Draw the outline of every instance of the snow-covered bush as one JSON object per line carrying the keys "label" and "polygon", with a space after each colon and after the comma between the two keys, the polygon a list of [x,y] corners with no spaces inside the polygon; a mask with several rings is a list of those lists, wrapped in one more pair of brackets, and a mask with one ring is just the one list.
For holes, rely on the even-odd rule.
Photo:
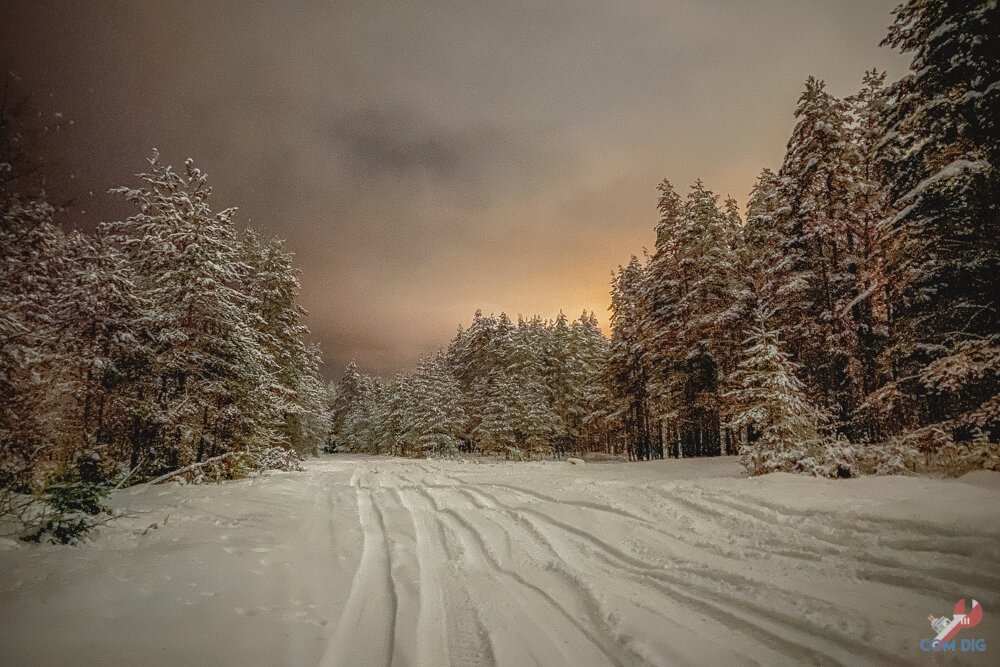
{"label": "snow-covered bush", "polygon": [[831,477],[856,477],[860,475],[885,475],[912,474],[920,468],[920,454],[914,447],[901,443],[858,444],[841,439],[827,445],[824,449],[824,459],[815,474]]}
{"label": "snow-covered bush", "polygon": [[934,426],[914,431],[894,440],[890,445],[911,452],[914,463],[913,468],[922,471],[956,476],[972,470],[980,469],[995,470],[1000,469],[1000,444],[991,441],[986,434],[979,430],[974,430],[968,438],[962,440],[956,439],[951,429]]}
{"label": "snow-covered bush", "polygon": [[196,484],[236,479],[258,475],[270,470],[296,471],[301,469],[301,456],[293,450],[278,446],[271,446],[230,452],[195,463],[165,474],[150,481],[151,485],[171,481]]}
{"label": "snow-covered bush", "polygon": [[295,471],[302,470],[301,464],[302,458],[295,451],[281,447],[274,446],[243,454],[244,459],[247,463],[250,470],[255,473],[259,473],[268,470]]}
{"label": "snow-covered bush", "polygon": [[110,511],[101,502],[108,492],[107,486],[77,479],[68,479],[51,485],[33,494],[18,493],[8,488],[0,489],[0,536],[18,538],[25,541],[67,544],[75,542],[95,527],[111,519]]}

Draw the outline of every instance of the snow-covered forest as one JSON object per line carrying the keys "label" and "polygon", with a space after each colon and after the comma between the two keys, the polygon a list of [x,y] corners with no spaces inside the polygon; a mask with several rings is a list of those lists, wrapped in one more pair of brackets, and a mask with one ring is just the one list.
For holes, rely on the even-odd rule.
{"label": "snow-covered forest", "polygon": [[660,185],[654,250],[618,269],[611,284],[612,338],[606,342],[586,312],[577,322],[522,320],[515,324],[505,315],[475,318],[438,356],[426,359],[414,373],[388,381],[359,375],[352,365],[333,392],[331,447],[337,450],[407,454],[465,450],[522,454],[602,452],[638,459],[739,453],[749,474],[786,470],[841,477],[942,467],[954,470],[1000,466],[1000,172],[998,34],[995,6],[913,1],[901,7],[884,43],[913,55],[910,75],[889,84],[878,70],[864,73],[859,92],[841,100],[827,93],[823,80],[809,77],[794,112],[797,121],[779,170],[764,169],[753,185],[744,220],[735,199],[722,200],[699,180],[683,195],[666,179]]}
{"label": "snow-covered forest", "polygon": [[[631,115],[605,87],[648,58],[697,71],[697,87],[665,75],[663,89],[685,106],[706,88],[736,96],[715,78],[742,50],[701,67],[711,34],[748,43],[773,33],[793,58],[792,15],[841,39],[861,23],[837,3],[630,3],[490,3],[412,8],[406,3],[193,3],[182,13],[168,3],[58,3],[52,31],[33,2],[16,8],[33,45],[62,34],[105,82],[78,98],[108,114],[108,135],[149,113],[155,127],[177,126],[209,155],[174,163],[154,148],[134,178],[98,178],[122,215],[92,214],[61,197],[54,157],[114,159],[115,145],[48,152],[71,117],[34,109],[30,82],[8,71],[0,98],[0,665],[794,665],[995,664],[1000,632],[1000,112],[1000,11],[995,0],[907,0],[895,10],[883,45],[911,66],[898,81],[877,68],[858,73],[857,91],[838,97],[812,75],[784,118],[793,129],[782,159],[748,181],[746,206],[699,179],[687,188],[646,169],[613,182],[625,159],[641,159],[625,127],[665,101],[662,89]],[[623,261],[641,232],[651,245],[610,271],[609,322],[583,296],[563,313],[555,276]],[[636,174],[647,174],[649,220],[628,236],[620,215],[605,229],[588,228],[608,210],[595,199],[635,193]],[[559,223],[496,224],[498,219],[541,210],[567,216],[598,258],[582,256]],[[541,316],[512,315],[509,300],[483,293],[509,282],[521,298],[548,285]],[[241,212],[219,205],[229,197],[220,163],[260,197]],[[520,111],[518,92],[547,98],[507,126],[482,123],[476,103],[498,116]],[[744,36],[731,27],[750,14],[790,20]],[[544,243],[563,255],[551,272],[525,250]],[[621,63],[611,62],[623,31],[639,43]],[[581,40],[607,70],[590,75]],[[597,158],[600,175],[564,162]],[[109,25],[71,41],[88,19]],[[218,59],[193,49],[209,33]],[[502,261],[529,276],[493,276]],[[376,249],[349,265],[361,242]],[[0,4],[0,58],[7,23]],[[658,50],[669,27],[677,44]],[[635,74],[635,97],[651,82]]]}
{"label": "snow-covered forest", "polygon": [[659,184],[654,249],[617,270],[611,284],[611,336],[604,337],[593,314],[548,321],[478,314],[447,347],[393,380],[361,375],[352,364],[338,383],[327,388],[319,378],[320,351],[307,344],[297,273],[281,242],[237,227],[234,209],[213,210],[207,176],[189,160],[177,171],[153,156],[138,183],[114,191],[135,207],[131,217],[98,225],[92,234],[58,227],[15,108],[4,99],[0,193],[0,484],[21,493],[59,482],[133,484],[188,466],[217,477],[237,477],[258,466],[324,450],[425,456],[469,452],[521,457],[597,452],[634,459],[739,454],[749,475],[784,469],[838,477],[942,468],[954,471],[1000,464],[1000,282],[998,91],[996,8],[991,4],[956,5],[921,0],[902,5],[884,43],[913,56],[910,75],[888,85],[878,70],[865,73],[859,92],[841,100],[829,94],[820,79],[809,77],[794,113],[797,121],[779,170],[764,169],[752,188],[744,219],[735,199],[721,199],[699,180],[684,194],[666,180]]}
{"label": "snow-covered forest", "polygon": [[[263,463],[288,461],[281,452],[314,453],[328,430],[325,389],[318,374],[319,351],[304,342],[303,310],[297,305],[298,277],[280,240],[268,240],[252,230],[237,231],[233,223],[234,210],[211,211],[206,176],[189,161],[180,172],[159,163],[155,152],[138,188],[120,188],[117,192],[135,206],[136,213],[122,222],[102,223],[93,234],[64,231],[52,223],[53,207],[37,194],[21,194],[19,184],[31,185],[34,165],[22,152],[15,126],[5,124],[2,198],[0,328],[0,486],[21,493],[48,486],[140,482],[194,462],[218,461],[216,476],[239,476]],[[4,492],[4,515],[14,501]]]}

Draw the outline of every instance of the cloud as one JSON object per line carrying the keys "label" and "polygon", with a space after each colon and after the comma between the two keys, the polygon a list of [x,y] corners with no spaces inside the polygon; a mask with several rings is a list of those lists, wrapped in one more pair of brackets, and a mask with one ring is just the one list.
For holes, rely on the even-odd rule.
{"label": "cloud", "polygon": [[111,186],[130,183],[153,145],[174,165],[191,155],[210,175],[217,207],[240,206],[239,221],[286,238],[300,268],[310,327],[327,355],[331,376],[352,357],[365,369],[386,373],[410,367],[420,355],[445,344],[477,308],[550,317],[592,308],[605,323],[609,273],[654,240],[656,184],[667,176],[681,192],[698,177],[716,192],[743,200],[762,165],[777,166],[792,127],[794,103],[808,73],[825,78],[835,95],[853,92],[867,67],[890,67],[890,78],[901,74],[907,58],[878,47],[896,0],[730,2],[637,0],[618,3],[517,0],[510,2],[347,0],[335,2],[66,2],[39,0],[0,4],[0,64],[20,74],[41,102],[76,122],[52,156],[83,195],[87,214],[71,213],[66,219],[81,226],[130,213],[124,203],[102,194]]}
{"label": "cloud", "polygon": [[349,169],[363,178],[394,179],[418,174],[449,181],[468,177],[469,172],[462,168],[470,149],[468,138],[441,128],[432,127],[414,114],[396,110],[386,112],[373,109],[363,109],[330,121],[329,136],[340,149]]}

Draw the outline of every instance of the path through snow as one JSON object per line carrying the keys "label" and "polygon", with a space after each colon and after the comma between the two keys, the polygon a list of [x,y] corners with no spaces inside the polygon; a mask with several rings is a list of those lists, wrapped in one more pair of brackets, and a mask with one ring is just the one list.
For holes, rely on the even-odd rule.
{"label": "path through snow", "polygon": [[135,513],[74,548],[17,546],[0,551],[0,664],[386,665],[903,664],[933,660],[918,644],[931,635],[927,614],[950,615],[958,598],[976,598],[985,610],[983,621],[966,636],[986,638],[986,653],[948,656],[961,663],[995,664],[1000,647],[1000,499],[995,473],[977,474],[970,482],[891,477],[833,481],[779,474],[740,480],[734,459],[711,459],[625,464],[512,463],[329,457],[307,463],[307,471],[207,486],[142,486],[115,493],[112,503]]}

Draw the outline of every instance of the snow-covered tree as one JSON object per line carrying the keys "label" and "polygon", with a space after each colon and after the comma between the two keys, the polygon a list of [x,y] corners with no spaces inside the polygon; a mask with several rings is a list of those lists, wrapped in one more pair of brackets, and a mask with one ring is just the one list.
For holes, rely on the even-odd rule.
{"label": "snow-covered tree", "polygon": [[143,187],[115,189],[139,210],[124,222],[107,223],[103,232],[129,256],[140,279],[139,296],[149,304],[142,325],[152,339],[152,372],[156,381],[142,396],[141,431],[152,458],[160,467],[171,468],[230,450],[265,446],[275,439],[274,403],[268,388],[272,386],[273,361],[261,347],[258,332],[264,328],[255,299],[244,291],[243,278],[247,269],[239,261],[232,219],[235,209],[214,213],[208,204],[211,191],[204,173],[187,160],[182,174],[160,163],[156,153],[149,161],[150,171],[141,175]]}
{"label": "snow-covered tree", "polygon": [[44,455],[52,450],[61,411],[56,398],[46,387],[60,371],[59,360],[52,355],[55,334],[61,330],[63,322],[56,312],[62,261],[63,237],[51,222],[52,208],[42,199],[23,198],[5,189],[0,201],[0,344],[0,483],[23,482],[25,473]]}
{"label": "snow-covered tree", "polygon": [[749,429],[749,441],[740,448],[740,459],[748,474],[753,475],[782,470],[811,470],[810,466],[819,465],[825,443],[822,428],[826,422],[826,415],[813,405],[807,397],[805,387],[796,374],[798,367],[782,349],[778,332],[759,326],[751,330],[744,357],[731,377],[733,388],[726,396],[733,404],[732,427]]}
{"label": "snow-covered tree", "polygon": [[627,266],[619,268],[612,281],[611,294],[611,317],[612,333],[604,377],[607,389],[608,405],[601,418],[621,426],[625,435],[625,450],[630,458],[647,459],[651,457],[650,408],[650,391],[651,369],[649,357],[649,304],[645,288],[646,268],[634,255]]}
{"label": "snow-covered tree", "polygon": [[452,455],[457,453],[463,444],[462,439],[466,419],[462,405],[459,385],[440,356],[435,358],[422,360],[415,371],[406,381],[406,398],[407,408],[401,421],[401,439],[406,445],[405,450],[412,451],[424,456],[431,455]]}
{"label": "snow-covered tree", "polygon": [[736,202],[728,198],[724,210],[720,210],[717,197],[699,181],[692,187],[686,201],[682,202],[665,180],[659,187],[661,219],[657,226],[657,249],[646,268],[643,289],[646,360],[651,369],[649,385],[655,419],[653,426],[657,453],[663,451],[662,438],[666,439],[668,449],[682,448],[686,456],[718,454],[722,445],[720,393],[733,360],[735,343],[732,332],[739,317],[739,275],[740,218]]}
{"label": "snow-covered tree", "polygon": [[983,434],[994,443],[1000,439],[1000,186],[1000,120],[1000,74],[995,56],[1000,46],[1000,13],[995,2],[959,2],[952,0],[912,0],[900,6],[885,42],[913,56],[910,74],[892,86],[883,129],[882,158],[886,166],[892,212],[883,222],[880,231],[889,311],[890,345],[882,358],[890,381],[872,397],[895,433],[917,428],[910,438],[936,448],[942,434],[953,441],[971,443]]}
{"label": "snow-covered tree", "polygon": [[334,451],[351,451],[354,447],[350,440],[349,422],[353,421],[352,413],[358,410],[364,399],[364,394],[366,390],[366,379],[358,370],[355,363],[351,362],[347,366],[343,375],[340,379],[331,389],[330,403],[328,411],[330,422],[328,448]]}
{"label": "snow-covered tree", "polygon": [[70,375],[58,391],[75,402],[61,426],[66,441],[61,445],[65,455],[85,457],[101,462],[109,475],[115,472],[115,462],[128,461],[130,467],[135,467],[140,453],[133,444],[131,416],[140,406],[135,397],[148,387],[151,378],[143,371],[151,361],[148,336],[141,326],[148,306],[136,289],[138,278],[127,256],[102,234],[92,237],[74,231],[66,237],[64,254],[67,270],[61,291],[62,301],[59,318],[64,324],[58,353]]}
{"label": "snow-covered tree", "polygon": [[240,267],[247,267],[243,280],[253,311],[260,317],[260,327],[257,332],[260,347],[269,358],[270,373],[268,391],[272,395],[279,441],[302,453],[313,453],[324,439],[327,426],[324,391],[318,372],[321,359],[318,349],[307,344],[305,338],[308,331],[302,320],[307,313],[298,303],[300,286],[292,255],[284,251],[282,241],[275,239],[264,242],[256,232],[248,229],[239,240]]}
{"label": "snow-covered tree", "polygon": [[768,270],[777,275],[773,288],[762,294],[764,307],[775,312],[777,326],[794,359],[801,364],[803,378],[827,408],[843,419],[861,402],[851,381],[850,365],[856,345],[856,329],[849,306],[859,295],[851,228],[851,206],[857,160],[848,105],[827,93],[823,81],[809,77],[795,113],[797,120],[779,176],[779,206],[772,212],[777,240],[765,261]]}

